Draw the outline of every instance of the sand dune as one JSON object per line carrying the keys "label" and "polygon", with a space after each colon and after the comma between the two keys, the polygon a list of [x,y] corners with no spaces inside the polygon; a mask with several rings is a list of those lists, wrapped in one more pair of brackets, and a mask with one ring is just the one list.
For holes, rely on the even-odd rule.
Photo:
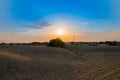
{"label": "sand dune", "polygon": [[9,46],[5,45],[7,46],[0,46],[0,80],[120,80],[120,48],[118,47],[80,47],[71,45],[67,45],[66,49],[56,48],[41,46],[42,47],[32,46]]}

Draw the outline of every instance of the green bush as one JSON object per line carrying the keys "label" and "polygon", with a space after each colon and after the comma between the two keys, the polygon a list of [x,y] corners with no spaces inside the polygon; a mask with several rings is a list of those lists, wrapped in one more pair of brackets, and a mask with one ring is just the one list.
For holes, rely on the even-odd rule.
{"label": "green bush", "polygon": [[59,38],[54,39],[50,40],[50,43],[49,41],[48,46],[53,47],[57,47],[64,48],[65,47],[65,43]]}

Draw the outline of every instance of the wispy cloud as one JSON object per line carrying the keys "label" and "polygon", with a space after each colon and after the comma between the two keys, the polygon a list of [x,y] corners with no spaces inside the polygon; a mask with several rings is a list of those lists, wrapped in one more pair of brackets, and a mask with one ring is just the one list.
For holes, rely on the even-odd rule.
{"label": "wispy cloud", "polygon": [[48,22],[49,21],[44,20],[40,20],[40,21],[34,24],[32,28],[37,29],[41,29],[45,27],[49,27],[53,25]]}

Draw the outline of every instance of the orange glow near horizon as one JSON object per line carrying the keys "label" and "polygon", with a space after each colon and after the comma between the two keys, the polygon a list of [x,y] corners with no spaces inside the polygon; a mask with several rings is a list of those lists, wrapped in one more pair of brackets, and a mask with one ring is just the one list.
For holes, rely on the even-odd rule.
{"label": "orange glow near horizon", "polygon": [[[21,33],[23,34],[19,33],[14,34],[12,33],[5,33],[1,32],[0,37],[1,35],[0,40],[1,44],[2,42],[11,43],[23,43],[38,42],[48,42],[52,39],[58,38],[58,37],[64,41],[67,42],[73,41],[73,34],[74,36],[74,41],[80,41],[84,42],[85,40],[85,42],[89,41],[87,42],[94,41],[105,41],[110,40],[112,41],[114,39],[119,41],[120,40],[119,36],[116,35],[120,34],[120,32],[118,31],[113,32],[109,32],[99,33],[99,35],[98,37],[98,33],[77,33],[73,32],[70,30],[66,28],[61,27],[61,28],[58,29],[54,28],[49,30],[48,33],[44,34],[40,34],[39,35],[40,31],[31,33],[32,32],[25,33]],[[58,31],[61,30],[63,31],[62,35],[60,35],[59,36]],[[47,33],[47,29],[45,29],[46,31]],[[111,36],[108,36],[109,35]]]}

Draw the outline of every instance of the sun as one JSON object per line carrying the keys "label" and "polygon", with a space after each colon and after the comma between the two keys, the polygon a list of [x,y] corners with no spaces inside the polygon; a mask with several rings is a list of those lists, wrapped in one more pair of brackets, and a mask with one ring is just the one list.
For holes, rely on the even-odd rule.
{"label": "sun", "polygon": [[59,29],[57,33],[59,35],[63,35],[64,34],[63,30]]}

